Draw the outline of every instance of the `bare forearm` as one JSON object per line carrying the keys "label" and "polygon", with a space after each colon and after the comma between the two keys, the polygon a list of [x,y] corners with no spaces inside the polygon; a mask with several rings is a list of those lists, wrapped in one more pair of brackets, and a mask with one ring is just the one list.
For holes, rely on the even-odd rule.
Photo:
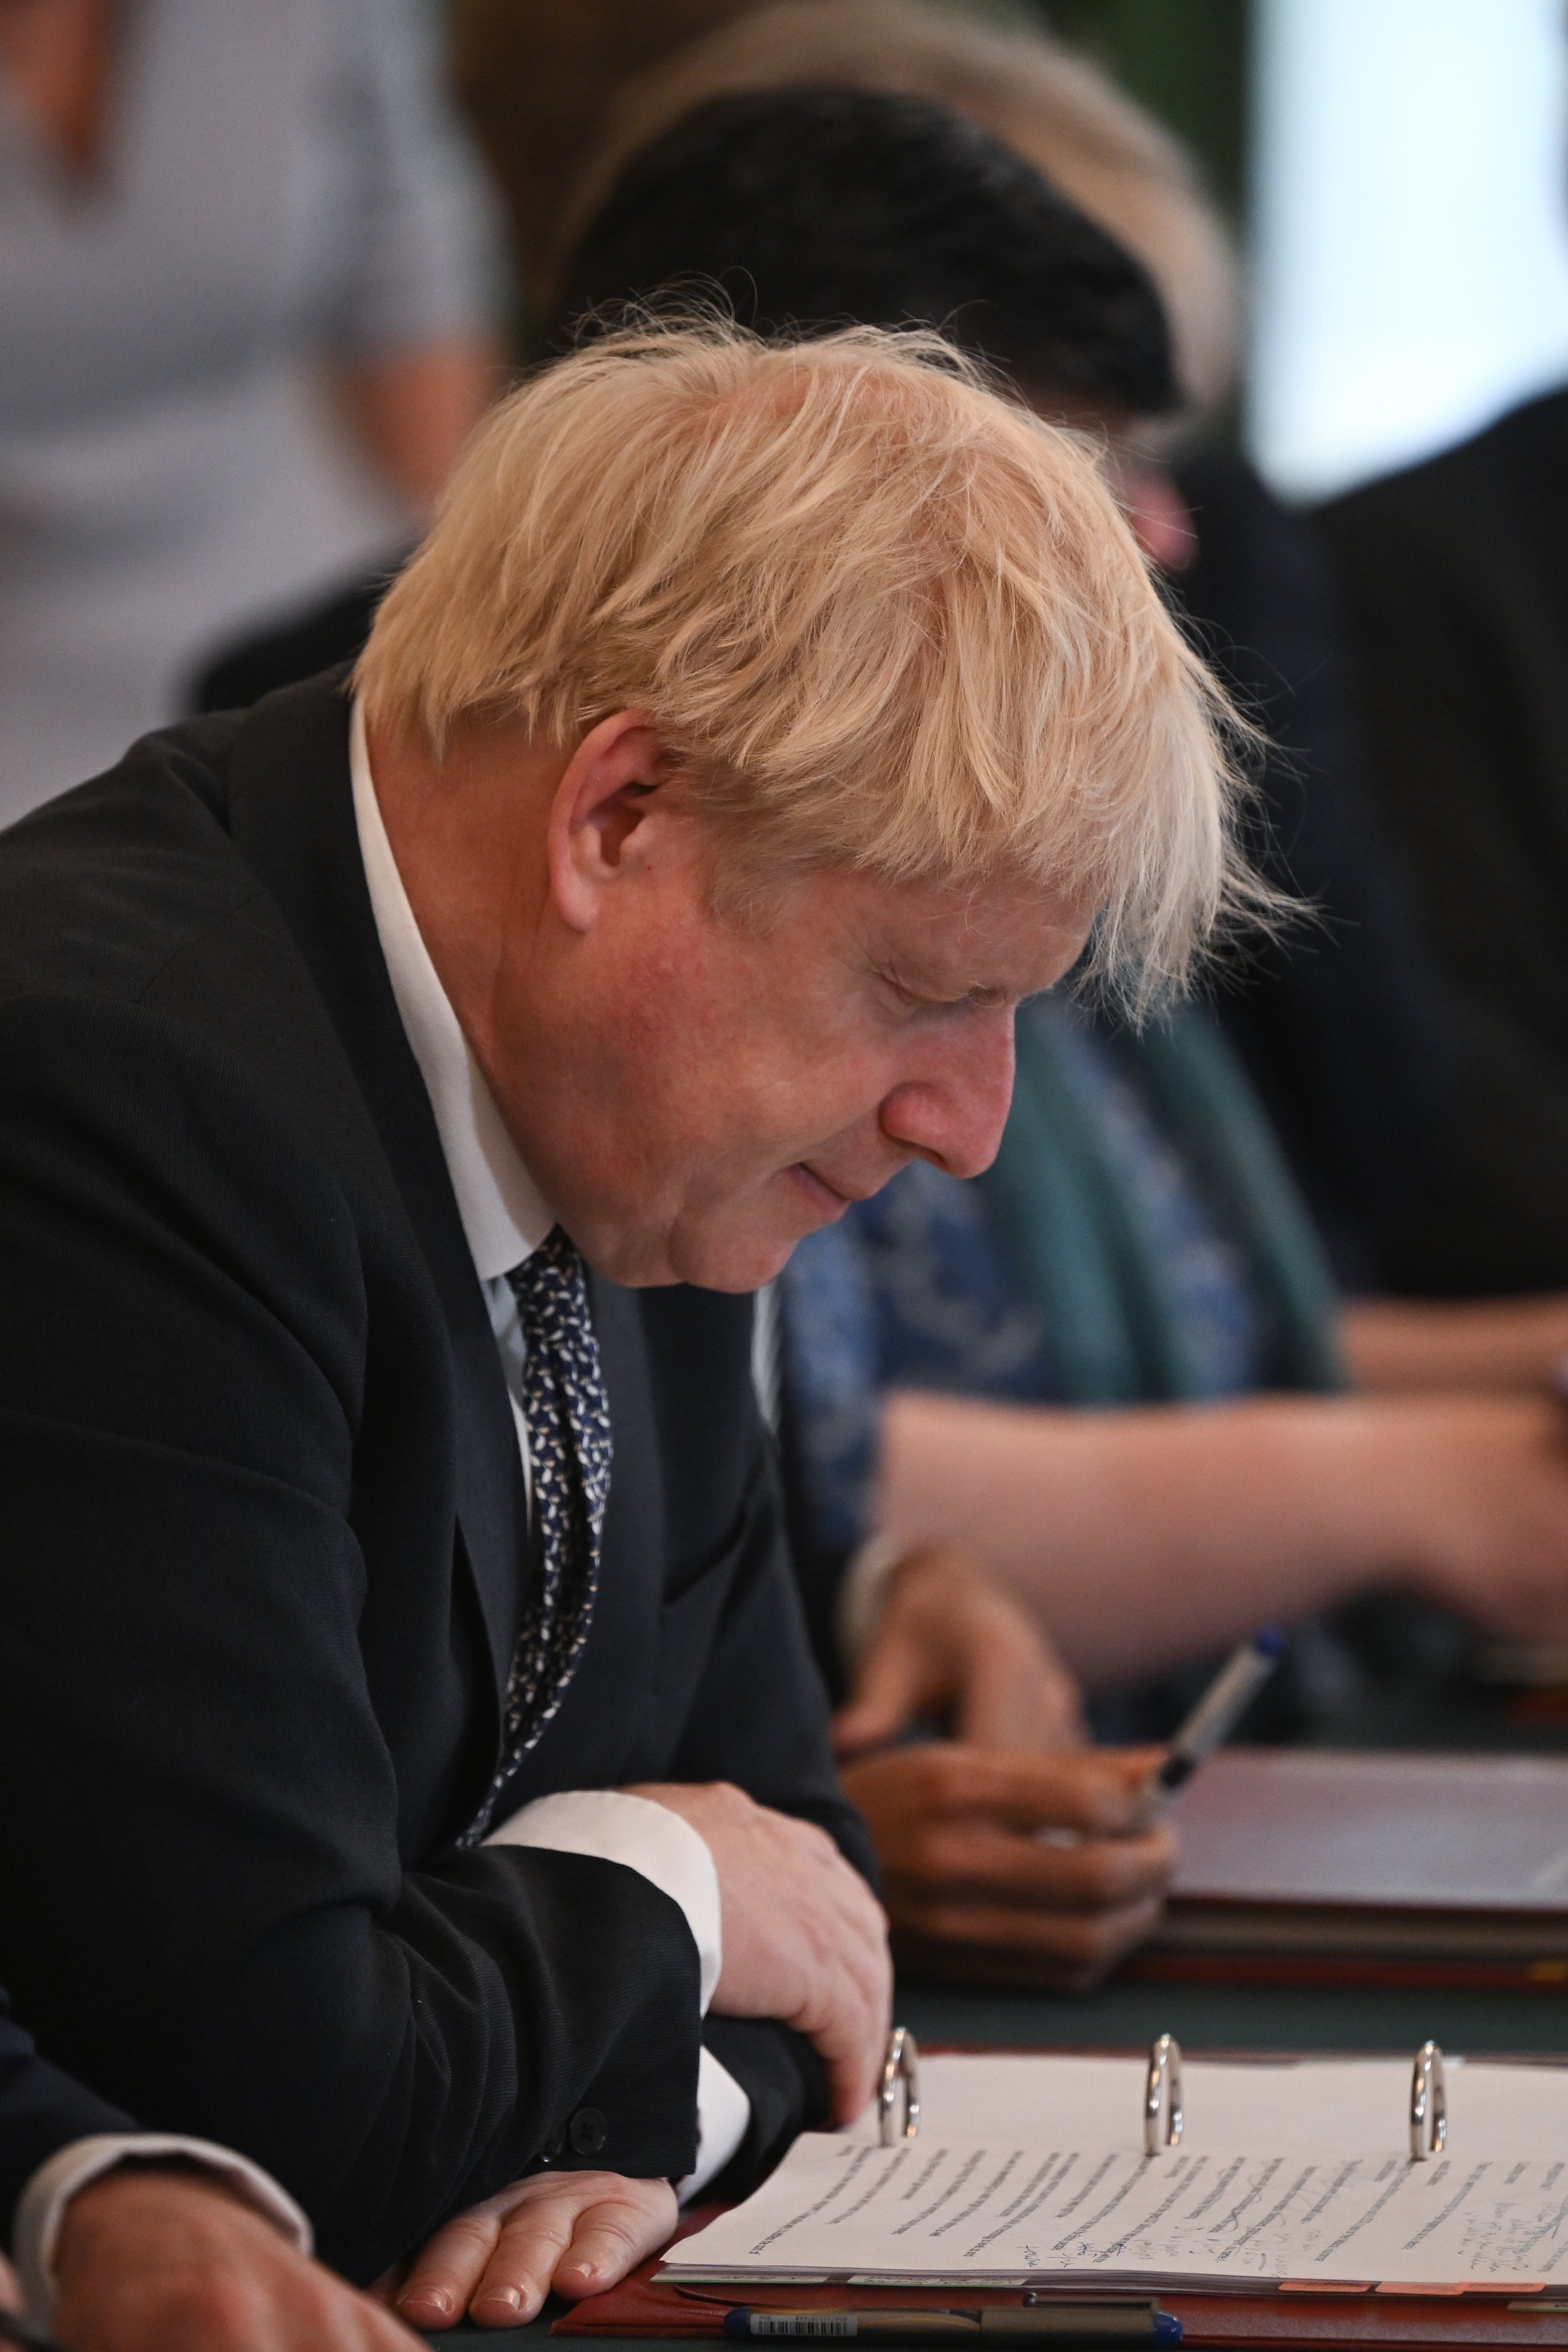
{"label": "bare forearm", "polygon": [[1340,1334],[1347,1367],[1355,1384],[1370,1391],[1404,1392],[1540,1389],[1558,1360],[1568,1354],[1568,1298],[1557,1296],[1447,1303],[1381,1299],[1352,1302],[1344,1309]]}
{"label": "bare forearm", "polygon": [[424,514],[438,495],[467,437],[502,385],[502,362],[500,345],[476,335],[341,363],[332,373],[332,386],[356,443],[372,467],[416,513]]}
{"label": "bare forearm", "polygon": [[1089,1412],[1015,1408],[905,1392],[885,1406],[881,1518],[895,1533],[966,1540],[1036,1609],[1072,1667],[1095,1687],[1219,1647],[1264,1621],[1293,1619],[1382,1579],[1403,1578],[1492,1623],[1503,1623],[1523,1609],[1538,1622],[1568,1594],[1568,1485],[1560,1421],[1552,1405],[1516,1398],[1410,1399],[1267,1398],[1211,1407]]}

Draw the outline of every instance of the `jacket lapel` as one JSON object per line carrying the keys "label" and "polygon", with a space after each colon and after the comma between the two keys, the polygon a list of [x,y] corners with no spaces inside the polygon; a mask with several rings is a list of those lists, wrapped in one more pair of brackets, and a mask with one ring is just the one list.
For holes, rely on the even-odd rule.
{"label": "jacket lapel", "polygon": [[228,824],[237,845],[279,906],[301,950],[363,1095],[444,1310],[451,1348],[458,1521],[489,1642],[498,1717],[521,1617],[526,1502],[512,1416],[487,1309],[455,1200],[424,1081],[402,1025],[371,909],[354,821],[348,757],[349,707],[339,671],[267,698],[241,727],[230,764]]}

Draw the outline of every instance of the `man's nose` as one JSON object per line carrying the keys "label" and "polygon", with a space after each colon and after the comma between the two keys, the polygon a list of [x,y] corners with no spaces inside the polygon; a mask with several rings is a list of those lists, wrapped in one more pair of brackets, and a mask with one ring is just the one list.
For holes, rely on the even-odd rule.
{"label": "man's nose", "polygon": [[945,1043],[941,1053],[932,1053],[921,1072],[898,1084],[884,1099],[879,1118],[883,1132],[892,1140],[956,1176],[968,1178],[983,1172],[995,1158],[1010,1107],[1015,1074],[1013,1016],[1010,1010],[980,1030]]}

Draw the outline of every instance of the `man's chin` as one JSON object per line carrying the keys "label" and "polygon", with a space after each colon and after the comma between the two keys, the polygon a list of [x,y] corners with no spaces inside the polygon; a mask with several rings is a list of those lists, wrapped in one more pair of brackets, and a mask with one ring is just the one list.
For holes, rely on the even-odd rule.
{"label": "man's chin", "polygon": [[683,1269],[675,1278],[701,1287],[730,1294],[751,1293],[764,1287],[782,1273],[796,1245],[797,1236],[784,1240],[735,1244],[696,1253],[691,1271]]}
{"label": "man's chin", "polygon": [[675,1235],[670,1252],[675,1280],[725,1293],[749,1293],[763,1287],[782,1273],[799,1243],[822,1225],[822,1219],[807,1222],[796,1216],[788,1230],[780,1230],[781,1220],[774,1217],[752,1224],[748,1222],[735,1227]]}

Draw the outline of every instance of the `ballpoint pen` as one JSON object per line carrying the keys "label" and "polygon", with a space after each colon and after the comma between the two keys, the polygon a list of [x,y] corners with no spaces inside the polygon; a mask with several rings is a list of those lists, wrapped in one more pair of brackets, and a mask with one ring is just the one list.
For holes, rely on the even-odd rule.
{"label": "ballpoint pen", "polygon": [[1024,2342],[1093,2339],[1096,2343],[1131,2346],[1181,2343],[1182,2322],[1147,2300],[1079,2300],[1052,2296],[1049,2300],[977,2310],[914,2308],[783,2310],[742,2305],[726,2311],[722,2331],[731,2339],[858,2340],[960,2343],[971,2340]]}
{"label": "ballpoint pen", "polygon": [[1156,1804],[1180,1789],[1200,1764],[1226,1740],[1250,1703],[1276,1668],[1284,1647],[1283,1635],[1270,1628],[1238,1645],[1175,1734],[1162,1762],[1150,1778],[1147,1795]]}

